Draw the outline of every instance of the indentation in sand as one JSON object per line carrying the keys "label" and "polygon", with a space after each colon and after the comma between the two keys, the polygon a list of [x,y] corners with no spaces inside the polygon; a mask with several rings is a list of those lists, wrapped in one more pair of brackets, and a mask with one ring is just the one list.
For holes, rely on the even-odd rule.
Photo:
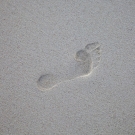
{"label": "indentation in sand", "polygon": [[96,43],[87,44],[84,49],[82,49],[76,52],[75,56],[75,60],[73,57],[73,65],[72,69],[68,70],[71,71],[71,72],[67,74],[67,73],[60,75],[59,73],[59,75],[55,73],[46,73],[45,75],[41,75],[38,80],[37,83],[39,89],[42,90],[42,91],[51,89],[57,85],[63,82],[76,79],[77,78],[82,77],[89,76],[92,72],[99,64],[101,56],[101,52],[100,45],[98,42],[94,42]]}

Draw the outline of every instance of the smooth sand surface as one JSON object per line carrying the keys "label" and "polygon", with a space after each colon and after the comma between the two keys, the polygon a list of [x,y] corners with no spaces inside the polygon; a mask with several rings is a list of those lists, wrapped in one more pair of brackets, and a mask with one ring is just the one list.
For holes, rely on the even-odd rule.
{"label": "smooth sand surface", "polygon": [[[0,3],[0,135],[120,135],[135,135],[135,0],[47,0],[1,0]],[[83,70],[76,71],[75,60],[76,56],[79,61],[87,61],[87,53],[77,52],[88,48],[90,43],[99,43],[101,52],[100,57],[100,62],[97,63],[98,66],[88,75],[72,79],[74,75],[79,75],[83,73],[88,73],[88,63]],[[53,81],[47,86],[51,87],[56,80],[62,82],[53,88],[41,91],[37,83],[40,77],[50,74],[47,78]],[[46,89],[45,81],[42,86]],[[92,58],[96,60],[95,54]],[[92,59],[88,59],[90,64]],[[69,81],[64,80],[69,79]]]}

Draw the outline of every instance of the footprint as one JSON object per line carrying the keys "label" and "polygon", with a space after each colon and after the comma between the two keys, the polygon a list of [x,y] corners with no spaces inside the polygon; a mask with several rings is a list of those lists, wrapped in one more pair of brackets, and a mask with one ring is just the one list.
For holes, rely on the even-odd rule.
{"label": "footprint", "polygon": [[80,50],[76,52],[75,58],[72,60],[70,65],[68,71],[65,72],[60,74],[56,74],[48,73],[44,75],[40,76],[40,77],[37,82],[38,88],[43,91],[51,89],[60,83],[71,80],[81,77],[83,77],[87,76],[91,74],[94,68],[95,69],[98,65],[100,61],[101,53],[101,51],[100,46],[98,42],[94,42],[96,43],[92,43],[85,46],[85,48]]}

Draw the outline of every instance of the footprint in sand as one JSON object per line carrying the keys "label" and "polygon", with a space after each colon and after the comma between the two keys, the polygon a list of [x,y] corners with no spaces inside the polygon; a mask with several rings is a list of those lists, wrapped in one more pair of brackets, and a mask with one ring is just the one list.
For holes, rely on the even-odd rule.
{"label": "footprint in sand", "polygon": [[38,88],[43,91],[46,90],[52,89],[54,87],[63,82],[75,79],[80,77],[84,77],[90,75],[92,72],[98,65],[100,61],[101,54],[100,45],[98,42],[94,42],[96,43],[87,44],[84,49],[77,51],[75,57],[76,58],[71,61],[72,66],[69,68],[69,72],[68,72],[61,74],[56,74],[48,73],[41,76],[40,77],[37,82]]}

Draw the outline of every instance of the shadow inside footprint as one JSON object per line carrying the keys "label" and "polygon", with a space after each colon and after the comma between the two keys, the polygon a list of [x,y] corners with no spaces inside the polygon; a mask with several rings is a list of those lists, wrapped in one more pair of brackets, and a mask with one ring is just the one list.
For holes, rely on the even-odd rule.
{"label": "shadow inside footprint", "polygon": [[51,89],[60,83],[63,82],[75,79],[81,77],[88,76],[93,70],[93,69],[97,67],[100,61],[100,44],[99,46],[98,42],[94,42],[96,43],[92,43],[85,46],[85,49],[80,50],[76,52],[75,59],[72,64],[72,70],[70,67],[69,70],[70,73],[61,75],[47,74],[40,76],[40,77],[37,82],[38,88],[43,91]]}

